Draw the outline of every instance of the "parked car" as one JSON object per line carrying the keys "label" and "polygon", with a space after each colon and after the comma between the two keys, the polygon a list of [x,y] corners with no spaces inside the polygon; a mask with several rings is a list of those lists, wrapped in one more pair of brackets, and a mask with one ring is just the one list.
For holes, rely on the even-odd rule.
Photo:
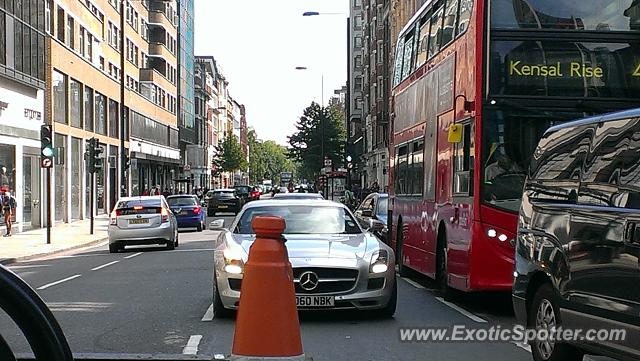
{"label": "parked car", "polygon": [[247,260],[249,250],[255,238],[251,225],[253,218],[258,215],[270,215],[283,217],[286,223],[286,246],[293,269],[294,283],[298,307],[302,309],[338,309],[371,310],[385,317],[391,317],[396,311],[397,293],[393,250],[370,233],[362,230],[347,207],[339,203],[323,200],[316,201],[302,200],[264,200],[247,204],[227,230],[223,219],[212,221],[211,229],[220,230],[214,253],[213,300],[214,315],[225,316],[238,306],[242,281],[243,267]]}
{"label": "parked car", "polygon": [[124,249],[128,245],[165,244],[168,250],[178,246],[178,224],[176,218],[163,196],[141,196],[139,197],[128,197],[119,199],[110,215],[110,220],[108,228],[109,252],[114,253]]}
{"label": "parked car", "polygon": [[273,199],[284,200],[291,200],[295,199],[299,200],[301,199],[316,200],[322,200],[324,199],[322,195],[318,193],[278,193],[273,196]]}
{"label": "parked car", "polygon": [[388,194],[382,193],[372,193],[367,196],[356,210],[355,213],[356,218],[362,227],[369,230],[387,244],[389,242],[387,225],[388,213]]}
{"label": "parked car", "polygon": [[[640,109],[594,117],[553,127],[546,131],[534,154],[524,186],[516,244],[514,281],[512,295],[515,312],[519,323],[531,328],[592,329],[626,329],[625,340],[557,341],[536,340],[531,343],[533,360],[581,361],[584,353],[592,353],[627,360],[640,360],[640,270],[638,262],[640,255],[640,174],[637,169],[640,161]],[[489,230],[496,241],[507,242],[507,237],[494,230]]]}
{"label": "parked car", "polygon": [[216,215],[216,213],[225,212],[230,212],[237,214],[242,207],[244,203],[242,199],[238,196],[236,190],[232,188],[227,189],[218,189],[208,192],[211,193],[208,203],[207,208],[207,216],[211,217]]}
{"label": "parked car", "polygon": [[248,202],[252,201],[252,197],[251,192],[252,192],[252,188],[251,186],[243,185],[237,185],[233,187],[236,191],[236,193],[243,201],[243,205]]}
{"label": "parked car", "polygon": [[170,196],[166,199],[169,206],[177,218],[178,226],[180,228],[194,227],[200,232],[206,227],[205,222],[205,213],[201,205],[197,196],[191,195],[173,195],[175,196]]}

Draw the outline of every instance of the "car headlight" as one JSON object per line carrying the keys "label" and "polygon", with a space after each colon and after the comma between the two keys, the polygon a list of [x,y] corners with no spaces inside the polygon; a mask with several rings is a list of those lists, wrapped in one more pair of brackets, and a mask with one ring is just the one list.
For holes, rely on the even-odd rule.
{"label": "car headlight", "polygon": [[376,274],[383,273],[387,272],[388,268],[388,261],[389,259],[387,250],[379,250],[373,254],[371,260],[369,270],[370,273],[374,273]]}
{"label": "car headlight", "polygon": [[237,248],[228,248],[223,251],[223,255],[225,262],[224,271],[230,274],[243,274],[243,268],[244,264],[242,258],[242,251]]}

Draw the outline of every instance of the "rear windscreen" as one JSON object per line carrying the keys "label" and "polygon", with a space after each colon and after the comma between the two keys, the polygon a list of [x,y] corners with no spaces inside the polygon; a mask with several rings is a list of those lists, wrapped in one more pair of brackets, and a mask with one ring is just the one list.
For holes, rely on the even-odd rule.
{"label": "rear windscreen", "polygon": [[197,205],[195,198],[191,197],[179,197],[171,198],[171,197],[167,199],[167,203],[171,206],[190,206]]}
{"label": "rear windscreen", "polygon": [[161,203],[159,199],[142,199],[140,200],[136,200],[120,201],[116,208],[118,215],[147,214],[159,213],[159,211],[162,207]]}

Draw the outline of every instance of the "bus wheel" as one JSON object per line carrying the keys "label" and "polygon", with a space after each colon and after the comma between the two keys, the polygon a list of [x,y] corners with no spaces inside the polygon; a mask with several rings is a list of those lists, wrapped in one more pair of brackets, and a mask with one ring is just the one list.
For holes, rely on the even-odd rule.
{"label": "bus wheel", "polygon": [[397,260],[396,261],[398,268],[398,274],[402,277],[407,277],[409,272],[407,267],[403,263],[404,260],[403,247],[404,240],[403,235],[403,226],[401,220],[398,224],[397,234],[396,241],[396,256]]}
{"label": "bus wheel", "polygon": [[444,299],[448,301],[452,301],[456,299],[457,295],[456,290],[452,289],[448,284],[447,255],[447,247],[446,232],[442,228],[438,233],[438,245],[436,258],[437,260],[437,272],[436,277],[439,287],[441,293]]}

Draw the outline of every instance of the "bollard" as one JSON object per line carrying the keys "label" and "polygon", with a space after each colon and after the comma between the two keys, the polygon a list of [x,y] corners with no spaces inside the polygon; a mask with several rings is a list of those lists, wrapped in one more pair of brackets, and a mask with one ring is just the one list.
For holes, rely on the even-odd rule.
{"label": "bollard", "polygon": [[253,219],[252,225],[256,238],[250,249],[247,263],[245,264],[232,351],[231,360],[249,360],[253,361],[264,360],[305,360],[301,342],[300,327],[296,304],[292,267],[289,261],[287,251],[282,234],[285,228],[285,222],[281,217],[260,216]]}

